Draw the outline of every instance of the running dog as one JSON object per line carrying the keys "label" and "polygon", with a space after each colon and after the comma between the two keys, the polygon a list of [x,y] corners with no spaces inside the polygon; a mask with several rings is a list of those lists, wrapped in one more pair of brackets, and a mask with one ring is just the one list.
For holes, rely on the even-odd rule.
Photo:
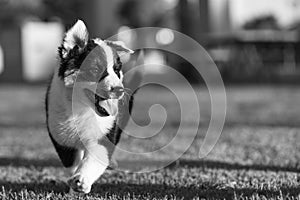
{"label": "running dog", "polygon": [[[86,26],[83,21],[78,20],[74,26],[66,32],[64,39],[58,50],[59,63],[54,73],[46,94],[46,119],[48,131],[52,142],[62,163],[68,169],[70,176],[67,182],[73,191],[84,193],[89,193],[92,185],[104,172],[109,165],[111,157],[115,146],[119,142],[122,131],[119,125],[127,122],[121,121],[122,109],[120,109],[120,102],[123,101],[124,93],[122,66],[120,59],[120,54],[125,53],[133,53],[133,51],[126,47],[123,42],[102,40],[98,38],[94,39],[90,39]],[[132,99],[128,103],[129,107],[132,108]]]}

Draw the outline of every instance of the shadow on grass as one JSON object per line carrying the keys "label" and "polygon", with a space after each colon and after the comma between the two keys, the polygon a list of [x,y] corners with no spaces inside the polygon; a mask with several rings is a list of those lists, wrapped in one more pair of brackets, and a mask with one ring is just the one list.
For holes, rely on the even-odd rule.
{"label": "shadow on grass", "polygon": [[262,165],[256,165],[258,164],[250,165],[245,165],[237,163],[230,163],[217,161],[203,160],[181,160],[180,159],[179,164],[175,163],[173,163],[167,167],[169,168],[173,168],[179,166],[183,166],[191,168],[196,167],[208,168],[212,169],[216,169],[237,170],[253,170],[270,171],[279,172],[277,171],[293,172],[297,172],[297,174],[300,170],[300,166],[294,167],[286,166],[282,166]]}
{"label": "shadow on grass", "polygon": [[142,197],[161,198],[168,196],[190,199],[197,197],[201,198],[234,199],[235,196],[239,196],[243,194],[243,196],[250,196],[255,194],[262,195],[267,197],[271,197],[280,196],[282,192],[284,195],[288,194],[291,196],[295,196],[299,195],[299,188],[293,187],[282,187],[277,191],[264,189],[260,190],[254,189],[247,189],[219,188],[220,186],[209,183],[204,182],[203,184],[197,187],[196,186],[190,187],[172,187],[167,185],[153,184],[140,185],[136,184],[95,184],[91,193],[98,194],[101,196],[110,195],[125,196],[129,194],[133,194],[137,196],[141,195]]}
{"label": "shadow on grass", "polygon": [[[237,163],[230,163],[218,161],[202,160],[185,160],[183,159],[178,162],[174,162],[168,166],[164,167],[167,168],[185,167],[190,168],[206,168],[215,169],[238,170],[251,170],[272,171],[276,172],[281,171],[290,172],[294,172],[298,173],[300,170],[300,166],[295,167],[283,166],[259,165],[244,165]],[[12,157],[0,157],[0,166],[6,166],[29,167],[64,167],[58,159],[43,159],[45,160],[37,159],[28,159]],[[138,164],[140,168],[152,166],[154,167],[163,165],[161,161],[152,160],[146,161],[137,161],[129,160],[125,161],[123,160],[118,164],[122,163],[123,167],[127,168],[134,167]]]}
{"label": "shadow on grass", "polygon": [[0,166],[6,166],[25,167],[60,167],[64,167],[58,159],[29,159],[14,157],[0,157]]}
{"label": "shadow on grass", "polygon": [[69,190],[69,188],[66,183],[61,182],[51,181],[43,183],[22,183],[8,182],[0,181],[0,185],[4,187],[6,191],[13,192],[19,192],[26,189],[26,190],[33,191],[36,193],[47,192],[63,193],[67,193]]}
{"label": "shadow on grass", "polygon": [[[297,174],[300,170],[300,166],[295,167],[287,166],[283,166],[261,165],[245,165],[237,163],[231,163],[218,161],[204,160],[187,160],[181,159],[183,160],[178,160],[178,162],[174,162],[164,168],[174,168],[178,167],[195,168],[203,168],[216,169],[237,170],[251,170],[270,171],[279,172],[277,171],[293,172],[297,172]],[[137,165],[141,167],[138,168],[141,168],[146,167],[146,168],[158,166],[158,167],[163,166],[166,162],[151,160],[147,161],[121,161],[119,164],[120,167],[127,169],[138,169]]]}
{"label": "shadow on grass", "polygon": [[[143,199],[146,198],[160,198],[171,197],[191,199],[195,197],[201,198],[228,199],[233,199],[242,196],[244,197],[256,195],[268,197],[280,197],[287,195],[297,197],[299,194],[299,188],[293,187],[282,187],[277,190],[259,189],[248,189],[218,188],[218,186],[206,183],[197,187],[176,187],[160,184],[128,184],[124,183],[114,184],[102,184],[96,183],[93,187],[89,196],[122,198],[127,197]],[[4,187],[6,192],[14,192],[18,193],[25,190],[32,191],[37,194],[40,193],[44,194],[47,193],[54,193],[63,195],[68,194],[69,189],[67,185],[61,182],[57,183],[54,181],[46,183],[9,183],[0,181],[0,185]]]}

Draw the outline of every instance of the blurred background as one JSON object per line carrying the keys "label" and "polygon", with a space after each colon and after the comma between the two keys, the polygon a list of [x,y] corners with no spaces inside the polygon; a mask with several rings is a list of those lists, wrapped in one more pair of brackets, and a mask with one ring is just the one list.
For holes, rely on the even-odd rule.
{"label": "blurred background", "polygon": [[[210,54],[217,64],[225,83],[299,83],[299,53],[300,2],[296,0],[258,0],[250,1],[228,0],[155,0],[150,2],[145,0],[113,0],[109,1],[99,0],[92,0],[87,3],[80,0],[0,0],[0,82],[23,83],[38,83],[47,80],[52,71],[55,62],[56,50],[62,39],[64,31],[68,28],[78,19],[83,19],[86,23],[92,37],[99,37],[104,39],[118,33],[129,29],[147,26],[162,27],[156,34],[155,42],[159,45],[169,45],[175,40],[174,35],[168,28],[179,31],[191,37],[200,43]],[[186,61],[166,52],[152,51],[146,54],[146,61],[158,64],[166,64],[177,69],[192,82],[202,82],[200,77]],[[123,38],[118,38],[124,41],[130,46],[147,41],[133,34]],[[165,72],[158,67],[153,67],[148,73],[160,74]],[[183,48],[197,59],[197,55],[193,55],[193,50],[183,45]]]}
{"label": "blurred background", "polygon": [[[163,80],[175,87],[184,99],[180,103],[174,94],[164,86],[150,85],[145,86],[136,93],[132,116],[137,125],[149,127],[137,131],[136,127],[129,124],[126,128],[137,137],[123,136],[119,145],[123,149],[135,152],[147,152],[157,150],[169,144],[177,133],[179,127],[183,127],[178,140],[170,145],[171,151],[167,151],[145,163],[145,168],[160,160],[170,159],[171,155],[182,152],[184,146],[189,145],[189,140],[194,142],[176,164],[176,168],[166,169],[167,174],[160,175],[158,171],[149,175],[117,176],[123,172],[117,172],[110,179],[103,178],[100,182],[110,184],[106,187],[111,194],[121,190],[130,195],[132,191],[139,190],[135,194],[157,194],[151,185],[156,183],[157,192],[182,195],[182,188],[186,188],[186,194],[204,192],[210,189],[209,195],[218,195],[216,189],[218,184],[222,185],[220,198],[224,199],[223,191],[233,196],[232,188],[236,188],[234,195],[253,194],[261,188],[263,194],[295,194],[299,195],[300,141],[300,0],[108,0],[0,0],[0,185],[4,185],[6,191],[21,191],[25,188],[36,191],[63,191],[63,184],[58,182],[62,175],[61,165],[46,130],[44,105],[46,88],[53,70],[56,65],[57,48],[61,43],[64,33],[68,29],[79,19],[84,20],[92,37],[98,37],[105,39],[123,31],[141,27],[161,27],[149,35],[156,37],[140,36],[133,31],[125,37],[116,38],[123,41],[131,48],[153,44],[160,47],[168,47],[180,40],[173,31],[179,31],[191,37],[204,47],[215,62],[225,83],[227,99],[227,111],[224,129],[218,142],[208,156],[199,161],[199,148],[203,141],[211,118],[211,104],[210,95],[202,77],[189,62],[175,54],[159,50],[144,50],[145,78],[152,80]],[[180,72],[192,84],[197,96],[200,109],[200,121],[195,118],[199,113],[192,103],[193,93],[176,77],[170,76],[170,71],[166,70],[163,65],[169,66]],[[183,43],[178,47],[206,69],[213,65],[205,63],[194,49]],[[141,166],[125,153],[114,155],[129,165],[136,167]],[[124,67],[134,65],[138,52],[126,59]],[[160,107],[150,107],[157,104],[164,106],[167,116],[162,128],[160,128],[165,116]],[[223,94],[217,86],[212,90],[217,96]],[[181,116],[182,112],[180,105],[184,105],[188,114]],[[136,183],[131,186],[115,186],[119,183]],[[198,130],[195,140],[193,133],[194,129]],[[214,109],[221,114],[222,109]],[[166,187],[175,188],[166,191]]]}
{"label": "blurred background", "polygon": [[[245,141],[262,141],[261,150],[262,160],[250,161],[259,164],[279,164],[284,160],[292,166],[299,166],[299,147],[294,147],[299,139],[298,128],[300,121],[300,108],[298,104],[300,97],[300,20],[300,0],[151,0],[91,0],[87,3],[81,0],[0,0],[0,154],[2,162],[13,163],[20,159],[42,159],[57,158],[45,128],[44,97],[47,84],[56,64],[57,48],[61,43],[64,33],[68,29],[79,19],[84,20],[92,37],[98,37],[105,39],[123,31],[141,27],[162,27],[155,30],[154,37],[140,36],[133,31],[125,36],[116,39],[122,40],[131,48],[149,43],[165,47],[179,40],[174,31],[179,31],[191,37],[204,47],[216,63],[225,83],[227,95],[227,114],[224,131],[225,142],[229,147],[240,137],[246,137]],[[179,126],[184,125],[185,137],[180,142],[185,142],[187,137],[191,137],[191,126],[199,123],[197,139],[187,157],[197,159],[198,142],[204,138],[211,116],[211,108],[210,95],[201,76],[188,61],[174,54],[159,50],[145,50],[145,76],[169,81],[174,84],[185,98],[182,104],[187,107],[189,114],[180,118],[181,110],[175,95],[166,88],[157,86],[145,86],[136,95],[132,118],[141,126],[147,125],[151,122],[151,127],[136,133],[134,126],[127,126],[135,135],[152,135],[164,120],[161,112],[151,113],[152,120],[147,114],[153,104],[160,104],[166,109],[167,117],[166,122],[157,135],[146,140],[140,140],[124,136],[123,148],[134,148],[144,152],[162,147],[173,138]],[[178,78],[172,76],[162,65],[167,65],[179,71],[194,86],[198,99],[201,112],[200,122],[195,120],[197,109],[191,106],[191,93]],[[226,157],[222,146],[216,146],[216,152],[209,159],[225,160],[229,162],[239,161],[248,163],[252,153],[246,153],[235,158]],[[273,157],[280,157],[280,138],[285,136],[283,127],[288,127],[286,132],[292,132],[290,139],[283,143],[291,147],[278,163],[273,163]],[[183,42],[179,47],[194,60],[198,60],[202,68],[211,66],[201,60],[201,56]],[[264,153],[269,147],[275,153],[269,156]],[[137,54],[133,54],[128,63],[134,63]],[[220,88],[215,88],[213,92],[221,94]],[[234,131],[239,137],[227,134]],[[267,148],[264,144],[272,141]],[[174,151],[178,151],[178,146],[174,146]],[[273,130],[279,134],[272,134]]]}
{"label": "blurred background", "polygon": [[[80,0],[0,0],[0,133],[10,138],[12,132],[22,137],[23,128],[29,128],[24,134],[31,134],[35,129],[45,132],[44,97],[45,90],[57,61],[57,48],[61,43],[64,33],[68,29],[79,19],[85,20],[91,37],[98,37],[105,39],[123,31],[141,27],[161,27],[156,32],[141,36],[133,31],[116,39],[123,40],[129,47],[144,46],[150,43],[164,48],[181,39],[173,31],[179,31],[191,37],[204,47],[215,62],[225,83],[228,101],[227,115],[225,127],[235,124],[240,125],[266,125],[295,126],[300,124],[299,90],[300,76],[300,0],[253,0],[249,1],[231,0],[138,0],[91,0],[87,3]],[[167,65],[179,71],[196,89],[201,110],[200,132],[204,134],[211,116],[211,107],[210,96],[202,77],[189,62],[177,55],[164,51],[147,49],[143,61],[146,65],[144,77],[175,83],[181,93],[187,97],[183,103],[190,111],[190,115],[180,119],[180,108],[175,96],[167,88],[155,86],[147,86],[137,94],[133,117],[140,126],[150,124],[148,113],[150,106],[158,103],[165,107],[168,115],[166,124],[160,133],[171,137],[181,122],[188,126],[195,120],[193,116],[197,110],[190,106],[190,94],[183,83],[162,66]],[[207,68],[211,66],[189,46],[182,42],[179,48],[199,63],[200,67]],[[163,120],[161,112],[155,112],[153,119],[155,127],[150,128],[149,132],[154,131]],[[129,64],[135,63],[137,53],[127,59]],[[4,140],[1,147],[10,149],[11,143]],[[217,87],[214,92],[220,92]],[[17,152],[23,151],[21,147]],[[48,148],[52,149],[51,143]]]}

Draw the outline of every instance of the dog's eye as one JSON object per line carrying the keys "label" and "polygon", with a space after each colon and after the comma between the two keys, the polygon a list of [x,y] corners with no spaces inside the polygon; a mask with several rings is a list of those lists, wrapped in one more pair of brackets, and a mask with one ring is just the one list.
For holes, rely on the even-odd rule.
{"label": "dog's eye", "polygon": [[100,77],[99,82],[100,82],[106,77],[109,75],[106,69],[101,75],[101,79]]}
{"label": "dog's eye", "polygon": [[114,71],[117,75],[120,79],[120,71],[122,67],[122,63],[121,63],[119,58],[118,58],[116,63],[115,63],[113,67]]}
{"label": "dog's eye", "polygon": [[114,66],[114,70],[115,74],[119,77],[117,78],[120,78],[120,69],[122,68],[115,68]]}
{"label": "dog's eye", "polygon": [[114,71],[120,71],[122,67],[122,64],[115,64],[113,67]]}

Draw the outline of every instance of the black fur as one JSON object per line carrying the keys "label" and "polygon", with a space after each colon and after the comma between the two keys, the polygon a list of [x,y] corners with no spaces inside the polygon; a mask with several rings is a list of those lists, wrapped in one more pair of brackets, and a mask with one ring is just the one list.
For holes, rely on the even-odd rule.
{"label": "black fur", "polygon": [[77,70],[79,69],[82,63],[87,56],[97,45],[93,40],[89,40],[86,46],[82,49],[80,49],[78,45],[75,45],[75,47],[69,51],[65,58],[63,56],[63,52],[66,51],[66,50],[63,45],[58,48],[58,51],[60,59],[60,66],[58,76],[62,79],[71,73],[72,71]]}
{"label": "black fur", "polygon": [[75,161],[78,150],[74,148],[69,147],[62,145],[61,145],[57,142],[55,140],[52,136],[50,132],[49,131],[49,135],[54,146],[59,157],[63,164],[63,166],[67,168],[73,166],[73,165]]}
{"label": "black fur", "polygon": [[107,71],[107,69],[105,69],[101,76],[100,80],[98,81],[100,82],[109,75]]}
{"label": "black fur", "polygon": [[120,57],[117,57],[116,62],[113,67],[114,71],[118,77],[119,79],[120,77],[120,71],[122,68],[122,62],[120,61]]}
{"label": "black fur", "polygon": [[119,142],[120,136],[118,135],[121,135],[122,130],[120,129],[116,123],[116,122],[115,120],[113,127],[114,128],[111,128],[109,132],[106,136],[111,143],[115,145]]}

